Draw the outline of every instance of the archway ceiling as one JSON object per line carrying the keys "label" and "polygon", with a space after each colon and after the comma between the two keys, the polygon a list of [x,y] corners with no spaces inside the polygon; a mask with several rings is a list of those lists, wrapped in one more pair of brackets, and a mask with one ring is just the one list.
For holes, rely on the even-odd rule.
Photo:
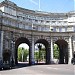
{"label": "archway ceiling", "polygon": [[35,44],[40,43],[45,44],[43,45],[47,46],[49,45],[48,41],[47,41],[44,39],[40,39],[36,41]]}
{"label": "archway ceiling", "polygon": [[25,43],[29,46],[30,46],[30,43],[28,39],[23,37],[19,38],[18,38],[15,44],[15,45],[17,48],[20,44]]}
{"label": "archway ceiling", "polygon": [[58,46],[62,45],[63,46],[68,46],[68,44],[65,40],[61,39],[60,39],[55,42]]}

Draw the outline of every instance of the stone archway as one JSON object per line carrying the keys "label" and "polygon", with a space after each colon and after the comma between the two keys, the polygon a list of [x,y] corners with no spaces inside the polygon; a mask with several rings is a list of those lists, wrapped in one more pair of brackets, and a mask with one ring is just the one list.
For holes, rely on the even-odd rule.
{"label": "stone archway", "polygon": [[43,39],[38,39],[35,43],[35,44],[40,43],[41,43],[45,46],[46,54],[46,59],[45,57],[46,61],[45,64],[49,64],[50,62],[50,51],[49,46],[50,46],[47,40]]}
{"label": "stone archway", "polygon": [[18,59],[17,61],[18,55],[18,51],[17,53],[18,49],[18,46],[23,43],[26,43],[29,47],[29,65],[30,63],[30,57],[31,59],[30,54],[30,43],[28,39],[23,37],[21,37],[17,39],[15,43],[15,64],[18,64]]}
{"label": "stone archway", "polygon": [[58,40],[54,43],[57,44],[59,48],[59,64],[68,64],[68,44],[65,40],[61,39]]}

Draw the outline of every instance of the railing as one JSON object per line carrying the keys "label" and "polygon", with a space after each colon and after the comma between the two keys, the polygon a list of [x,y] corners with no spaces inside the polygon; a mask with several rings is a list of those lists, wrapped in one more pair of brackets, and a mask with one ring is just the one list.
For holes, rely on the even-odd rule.
{"label": "railing", "polygon": [[8,17],[13,19],[17,19],[17,17],[13,15],[11,15],[7,13],[3,13],[4,18],[5,17]]}
{"label": "railing", "polygon": [[[7,14],[8,13],[3,13],[3,16],[9,18],[17,20],[16,21],[16,23],[13,22],[9,23],[8,21],[8,23],[4,21],[3,22],[4,26],[5,25],[16,27],[18,28],[31,30],[34,29],[32,30],[36,30],[40,31],[38,30],[43,31],[50,31],[50,30],[46,28],[44,29],[43,30],[42,26],[45,27],[43,26],[47,27],[46,26],[58,27],[59,30],[59,27],[66,26],[74,26],[75,24],[75,22],[71,23],[66,22],[66,23],[63,21],[59,23],[57,22],[59,21],[57,21],[53,23],[51,22],[53,21],[51,21],[47,23],[47,21],[43,21],[43,22],[36,20],[38,21],[33,20],[35,21],[31,20],[27,19],[27,20],[20,19],[15,16]],[[22,27],[24,23],[26,25],[27,22],[30,26],[31,24],[31,26],[23,28],[24,27]],[[67,30],[67,31],[74,31],[74,29],[72,29],[68,30],[68,27]],[[20,26],[18,25],[18,21],[20,23],[21,22]],[[33,29],[32,24],[36,26],[34,27]],[[40,26],[40,29],[37,27]],[[13,21],[12,19],[11,21]],[[21,27],[21,25],[22,25],[22,26]],[[27,24],[27,26],[28,26],[28,25]],[[57,31],[56,30],[56,32],[57,32]]]}

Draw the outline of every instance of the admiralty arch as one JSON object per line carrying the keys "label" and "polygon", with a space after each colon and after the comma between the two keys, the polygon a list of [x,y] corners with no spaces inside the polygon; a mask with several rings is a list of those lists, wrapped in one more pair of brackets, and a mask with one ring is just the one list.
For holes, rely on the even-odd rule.
{"label": "admiralty arch", "polygon": [[9,59],[10,59],[14,58],[13,59],[16,65],[18,61],[17,60],[17,52],[18,46],[22,43],[26,43],[29,47],[29,64],[32,64],[33,61],[35,61],[34,58],[34,52],[35,48],[34,47],[36,43],[41,43],[45,45],[46,51],[46,64],[51,64],[53,60],[53,45],[56,44],[59,46],[60,53],[59,56],[59,63],[62,64],[71,64],[71,60],[73,57],[75,49],[75,12],[73,11],[65,13],[54,13],[48,12],[36,11],[23,8],[22,8],[18,6],[14,3],[10,1],[6,0],[0,3],[0,60],[4,61],[4,53],[8,55]]}

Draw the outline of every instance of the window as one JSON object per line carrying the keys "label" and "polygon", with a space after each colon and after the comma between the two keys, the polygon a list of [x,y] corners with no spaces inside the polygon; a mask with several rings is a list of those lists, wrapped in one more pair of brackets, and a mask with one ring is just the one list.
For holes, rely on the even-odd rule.
{"label": "window", "polygon": [[73,27],[69,27],[68,25],[67,30],[68,31],[74,31]]}
{"label": "window", "polygon": [[24,25],[21,23],[19,23],[19,28],[24,28]]}
{"label": "window", "polygon": [[25,25],[25,29],[28,29],[30,27],[27,25]]}
{"label": "window", "polygon": [[56,31],[57,32],[59,32],[59,28],[57,26]]}
{"label": "window", "polygon": [[42,23],[45,21],[41,20],[41,24]]}
{"label": "window", "polygon": [[38,22],[38,20],[35,20],[35,22]]}
{"label": "window", "polygon": [[46,21],[46,23],[49,23],[51,21]]}
{"label": "window", "polygon": [[11,20],[8,20],[8,25],[11,25]]}
{"label": "window", "polygon": [[65,32],[65,27],[62,27],[62,32]]}
{"label": "window", "polygon": [[25,20],[25,17],[23,17],[23,20]]}

